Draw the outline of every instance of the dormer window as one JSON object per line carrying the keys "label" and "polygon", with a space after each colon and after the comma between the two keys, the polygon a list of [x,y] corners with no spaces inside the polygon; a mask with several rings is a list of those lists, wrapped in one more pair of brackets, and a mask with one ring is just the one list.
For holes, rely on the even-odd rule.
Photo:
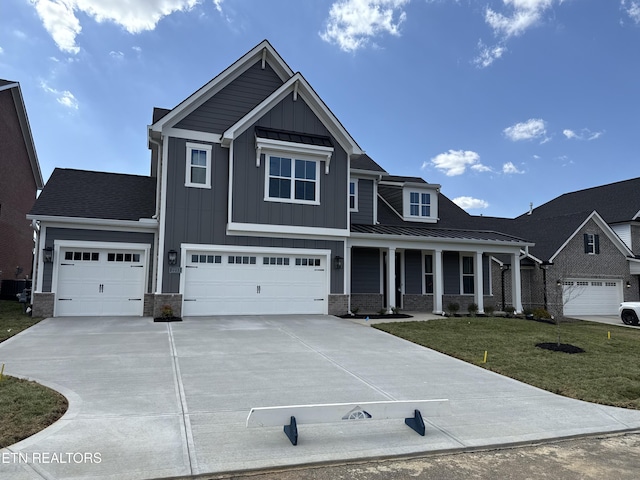
{"label": "dormer window", "polygon": [[410,192],[410,215],[418,217],[431,217],[431,197],[429,193]]}

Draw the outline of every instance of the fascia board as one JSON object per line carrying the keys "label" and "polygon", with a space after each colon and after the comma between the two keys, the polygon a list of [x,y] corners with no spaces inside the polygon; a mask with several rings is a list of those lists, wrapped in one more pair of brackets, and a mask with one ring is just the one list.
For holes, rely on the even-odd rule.
{"label": "fascia board", "polygon": [[336,118],[328,109],[322,100],[317,96],[308,83],[300,73],[297,73],[278,89],[222,134],[222,146],[228,146],[236,138],[290,93],[292,93],[298,84],[298,95],[302,98],[349,155],[359,155],[363,153],[361,149]]}
{"label": "fascia board", "polygon": [[595,209],[576,229],[548,260],[552,263],[554,260],[568,244],[589,221],[593,219],[595,222],[620,251],[626,256],[633,255],[631,251],[620,238],[602,218]]}
{"label": "fascia board", "polygon": [[34,220],[51,225],[55,224],[75,226],[83,225],[87,227],[99,227],[122,228],[128,229],[143,230],[152,232],[157,230],[159,223],[157,219],[141,219],[137,221],[89,218],[79,217],[46,216],[42,215],[26,215],[27,220]]}
{"label": "fascia board", "polygon": [[371,170],[366,170],[350,168],[350,173],[352,177],[361,178],[368,178],[379,179],[383,173],[384,172],[379,172]]}
{"label": "fascia board", "polygon": [[[482,240],[443,238],[421,237],[411,237],[404,235],[388,235],[352,232],[350,236],[352,246],[387,245],[395,246],[404,245],[411,245],[414,249],[416,243],[435,245],[469,246],[468,247],[474,246],[473,250],[480,250],[485,253],[519,253],[524,246],[532,246],[532,243],[513,241],[502,241]],[[363,240],[367,244],[361,244]]]}
{"label": "fascia board", "polygon": [[279,54],[275,50],[268,41],[264,40],[198,90],[184,100],[157,122],[151,125],[150,130],[162,132],[163,128],[173,126],[200,106],[237,78],[256,62],[262,58],[263,50],[267,52],[267,60],[282,81],[287,80],[295,74]]}
{"label": "fascia board", "polygon": [[26,109],[19,84],[15,83],[7,86],[12,88],[11,92],[16,109],[26,149],[28,154],[35,183],[38,190],[43,189],[44,183],[31,130]]}

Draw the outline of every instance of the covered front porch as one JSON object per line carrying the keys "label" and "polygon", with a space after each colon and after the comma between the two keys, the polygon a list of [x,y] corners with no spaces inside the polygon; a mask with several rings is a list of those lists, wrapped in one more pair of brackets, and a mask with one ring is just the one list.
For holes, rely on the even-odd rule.
{"label": "covered front porch", "polygon": [[396,309],[443,314],[450,303],[458,303],[461,312],[465,312],[472,303],[476,305],[478,313],[484,313],[486,305],[498,310],[504,307],[500,292],[493,292],[491,257],[498,254],[510,256],[512,268],[506,273],[510,276],[507,280],[512,305],[517,313],[522,311],[522,300],[520,270],[520,261],[523,250],[528,244],[518,239],[510,238],[497,242],[492,239],[466,239],[443,238],[429,239],[419,236],[392,238],[388,235],[352,233],[345,251],[345,287],[349,302],[349,311],[393,313]]}

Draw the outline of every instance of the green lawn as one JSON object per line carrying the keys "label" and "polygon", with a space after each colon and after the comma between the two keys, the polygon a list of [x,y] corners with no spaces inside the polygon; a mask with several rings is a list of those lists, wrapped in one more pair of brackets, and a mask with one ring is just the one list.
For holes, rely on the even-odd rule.
{"label": "green lawn", "polygon": [[[37,383],[3,375],[0,385],[0,448],[3,448],[28,437],[50,425],[61,417],[67,409],[68,404],[66,398],[58,393]],[[0,300],[0,342],[1,342],[39,322],[42,318],[33,318],[23,313],[23,305],[15,301]],[[4,360],[0,349],[0,372]],[[9,369],[8,365],[4,368]]]}
{"label": "green lawn", "polygon": [[0,300],[0,342],[1,342],[39,322],[43,318],[34,318],[29,316],[24,313],[24,306],[17,301],[5,300]]}
{"label": "green lawn", "polygon": [[[459,317],[420,322],[389,323],[374,325],[379,329],[413,342],[549,391],[569,397],[613,406],[640,409],[640,328],[636,329],[586,322],[560,323],[561,342],[581,347],[586,353],[570,354],[536,348],[536,343],[557,342],[556,325],[519,319],[467,317]],[[487,363],[483,363],[484,352],[487,351]]]}

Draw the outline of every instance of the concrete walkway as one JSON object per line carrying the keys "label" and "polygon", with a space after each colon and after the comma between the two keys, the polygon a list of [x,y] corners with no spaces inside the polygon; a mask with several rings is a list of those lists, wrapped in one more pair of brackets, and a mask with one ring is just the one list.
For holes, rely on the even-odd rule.
{"label": "concrete walkway", "polygon": [[[70,410],[58,423],[32,437],[0,452],[0,479],[142,479],[175,477],[269,467],[452,450],[640,428],[640,411],[616,409],[559,397],[358,324],[328,316],[202,317],[172,324],[154,323],[150,318],[50,318],[0,345],[0,363],[6,363],[6,374],[33,378],[62,392],[70,401]],[[450,398],[450,414],[433,418],[424,411],[428,434],[422,438],[399,421],[351,422],[317,425],[299,425],[299,445],[293,448],[280,428],[245,429],[245,420],[251,407],[299,404],[427,399]]]}

